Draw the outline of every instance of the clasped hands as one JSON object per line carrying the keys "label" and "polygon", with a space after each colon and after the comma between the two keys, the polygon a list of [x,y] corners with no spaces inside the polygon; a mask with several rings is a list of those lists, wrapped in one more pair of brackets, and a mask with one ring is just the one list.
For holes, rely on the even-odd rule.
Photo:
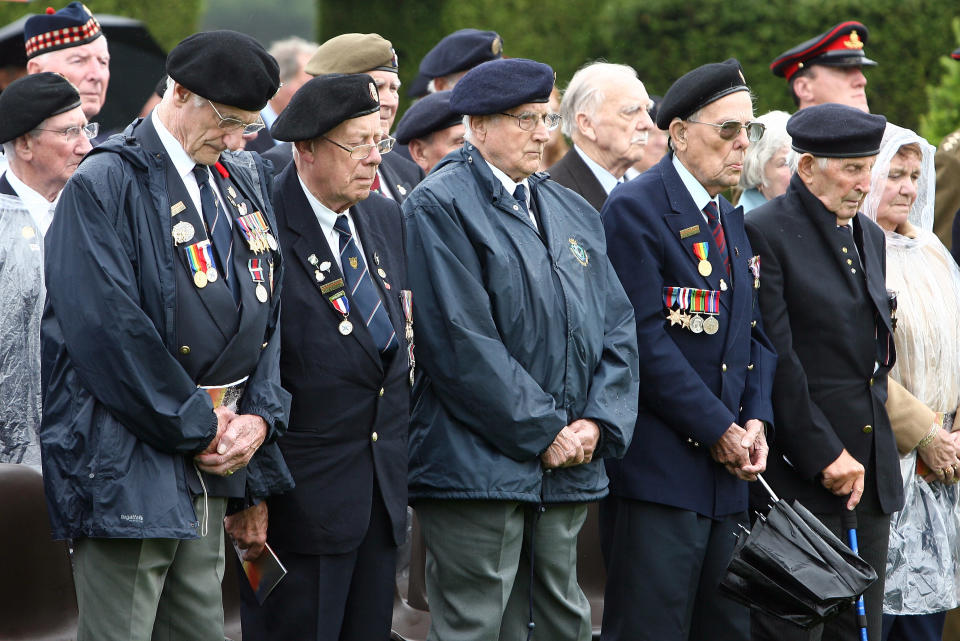
{"label": "clasped hands", "polygon": [[600,437],[600,430],[596,422],[588,419],[578,419],[563,428],[557,435],[554,440],[540,456],[544,468],[550,468],[567,467],[587,463],[591,461]]}
{"label": "clasped hands", "polygon": [[267,428],[266,422],[260,416],[249,414],[239,415],[224,406],[214,409],[218,419],[217,434],[208,447],[194,458],[198,468],[206,472],[223,476],[228,476],[247,465],[250,459],[265,439]]}
{"label": "clasped hands", "polygon": [[931,471],[923,477],[928,482],[937,481],[947,483],[960,482],[960,432],[948,432],[944,429],[938,429],[933,440],[925,446],[917,448],[918,455]]}
{"label": "clasped hands", "polygon": [[756,480],[757,475],[765,471],[769,448],[766,442],[763,423],[756,419],[749,419],[742,428],[735,423],[731,424],[717,442],[710,447],[711,456],[717,462],[724,465],[728,472],[741,480],[750,481]]}

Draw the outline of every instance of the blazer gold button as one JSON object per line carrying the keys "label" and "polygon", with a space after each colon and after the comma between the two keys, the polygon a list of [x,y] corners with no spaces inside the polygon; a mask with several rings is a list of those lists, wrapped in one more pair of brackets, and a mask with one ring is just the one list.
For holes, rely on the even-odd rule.
{"label": "blazer gold button", "polygon": [[862,429],[862,430],[864,434],[868,434],[872,433],[873,429],[871,425],[865,425]]}
{"label": "blazer gold button", "polygon": [[754,365],[755,364],[752,363],[748,364],[747,369],[748,371],[752,371],[754,369]]}
{"label": "blazer gold button", "polygon": [[371,435],[371,438],[372,442],[377,442],[378,438],[378,436],[377,432],[373,432]]}
{"label": "blazer gold button", "polygon": [[261,349],[265,349],[268,346],[269,342],[269,341],[262,343]]}
{"label": "blazer gold button", "polygon": [[869,385],[872,386],[874,385],[874,378],[871,377],[869,380]]}
{"label": "blazer gold button", "polygon": [[848,253],[848,249],[846,247],[842,247],[842,252],[844,253]]}
{"label": "blazer gold button", "polygon": [[727,371],[727,366],[724,362],[721,367],[722,371],[725,372]]}
{"label": "blazer gold button", "polygon": [[852,265],[852,259],[847,259],[846,261],[848,265]]}
{"label": "blazer gold button", "polygon": [[191,349],[188,345],[184,345],[179,348],[179,352],[184,355],[186,355],[190,354],[191,350]]}
{"label": "blazer gold button", "polygon": [[385,392],[384,388],[382,386],[379,390],[378,395],[379,397],[383,397]]}

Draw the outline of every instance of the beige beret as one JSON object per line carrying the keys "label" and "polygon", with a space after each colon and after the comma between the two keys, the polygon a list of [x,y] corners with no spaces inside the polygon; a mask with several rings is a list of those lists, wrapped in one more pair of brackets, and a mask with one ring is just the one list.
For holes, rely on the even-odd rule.
{"label": "beige beret", "polygon": [[397,57],[390,41],[374,33],[365,34],[350,33],[339,35],[323,43],[312,56],[305,67],[305,71],[314,76],[334,73],[351,74],[380,70],[398,73]]}

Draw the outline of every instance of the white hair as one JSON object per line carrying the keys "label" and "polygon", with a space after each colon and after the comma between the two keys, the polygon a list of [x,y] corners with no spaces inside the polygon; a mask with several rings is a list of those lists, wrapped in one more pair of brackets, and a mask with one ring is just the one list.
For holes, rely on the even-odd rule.
{"label": "white hair", "polygon": [[439,91],[436,86],[436,80],[444,80],[446,85],[447,85],[446,90],[450,90],[469,70],[463,70],[435,78],[430,80],[427,85],[427,93],[435,93]]}
{"label": "white hair", "polygon": [[786,124],[791,115],[783,111],[772,111],[758,117],[756,121],[765,125],[765,131],[760,140],[750,144],[746,150],[739,187],[744,190],[752,189],[761,186],[767,187],[764,170],[765,164],[785,146],[788,150],[786,160],[793,173],[796,169],[799,155],[791,149],[791,137],[786,131]]}
{"label": "white hair", "polygon": [[[168,100],[168,95],[171,101],[173,97],[173,88],[176,83],[171,77],[167,76],[166,81],[166,86],[163,97],[164,101]],[[196,107],[202,107],[206,99],[191,91],[193,105]]]}
{"label": "white hair", "polygon": [[318,48],[318,43],[310,42],[296,36],[281,40],[275,41],[271,45],[268,53],[276,59],[279,67],[279,78],[281,82],[285,83],[296,77],[304,66],[300,63],[302,58],[312,56]]}
{"label": "white hair", "polygon": [[464,135],[464,141],[472,141],[471,116],[469,115],[464,115],[462,121],[465,128]]}
{"label": "white hair", "polygon": [[563,134],[570,138],[577,129],[576,115],[582,112],[592,116],[605,98],[604,92],[599,89],[601,79],[613,77],[623,78],[628,81],[638,79],[637,73],[633,68],[626,65],[614,64],[601,61],[595,61],[582,67],[575,73],[563,94],[560,111],[562,117],[561,128]]}

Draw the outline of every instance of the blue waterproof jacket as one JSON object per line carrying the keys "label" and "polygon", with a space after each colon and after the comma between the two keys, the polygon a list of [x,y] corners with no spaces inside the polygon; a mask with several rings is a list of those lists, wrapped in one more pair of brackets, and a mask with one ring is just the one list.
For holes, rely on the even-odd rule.
{"label": "blue waterproof jacket", "polygon": [[[410,285],[414,293],[415,362],[422,375],[415,385],[410,437],[410,498],[498,499],[531,502],[575,502],[595,500],[607,494],[607,478],[601,458],[622,456],[631,438],[637,413],[638,363],[633,309],[607,258],[604,233],[599,215],[583,198],[538,172],[529,178],[530,192],[541,222],[542,237],[510,193],[506,192],[474,145],[468,144],[447,156],[403,203]],[[545,471],[539,458],[563,427],[580,418],[594,419],[601,428],[601,439],[592,463]]]}
{"label": "blue waterproof jacket", "polygon": [[[209,395],[197,386],[176,359],[176,298],[170,204],[162,158],[145,153],[133,135],[135,123],[89,153],[62,191],[54,220],[45,238],[47,299],[41,326],[43,413],[40,435],[45,488],[54,537],[197,538],[197,519],[185,477],[188,458],[204,449],[216,435],[217,423]],[[268,424],[268,436],[248,466],[247,496],[262,497],[287,490],[294,485],[274,440],[285,430],[290,397],[279,385],[279,340],[272,340],[279,320],[279,297],[275,295],[261,356],[248,381],[237,412],[262,416]],[[222,154],[221,161],[245,193],[259,195],[259,206],[272,228],[276,228],[262,159],[247,152]],[[282,281],[282,261],[276,261],[275,283]]]}

